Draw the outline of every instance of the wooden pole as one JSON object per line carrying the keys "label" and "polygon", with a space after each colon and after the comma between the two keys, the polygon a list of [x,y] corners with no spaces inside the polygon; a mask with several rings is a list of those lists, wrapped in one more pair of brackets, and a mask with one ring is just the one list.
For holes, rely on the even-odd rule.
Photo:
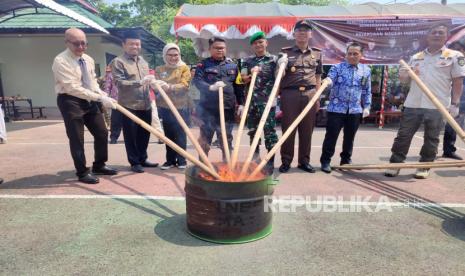
{"label": "wooden pole", "polygon": [[231,165],[231,161],[229,149],[229,145],[228,143],[226,129],[225,124],[224,103],[223,91],[223,87],[219,87],[219,101],[220,121],[221,133],[222,137],[224,154],[225,154],[227,163],[229,168],[232,169]]}
{"label": "wooden pole", "polygon": [[203,162],[212,170],[216,172],[215,168],[214,167],[201,147],[197,140],[192,133],[182,117],[179,113],[177,109],[174,105],[171,100],[166,93],[159,84],[155,84],[156,89],[158,90],[174,115],[177,120],[181,126],[199,154],[200,157]]}
{"label": "wooden pole", "polygon": [[249,167],[255,151],[262,134],[264,126],[266,122],[267,118],[277,94],[281,79],[285,69],[286,65],[282,63],[278,70],[275,81],[274,85],[270,94],[268,100],[261,118],[256,130],[255,135],[250,148],[247,156],[240,173],[239,179],[244,179],[246,175],[247,171]]}
{"label": "wooden pole", "polygon": [[251,81],[249,85],[248,93],[241,118],[236,137],[236,141],[234,147],[232,156],[231,165],[232,169],[234,169],[235,168],[238,157],[241,139],[243,130],[247,116],[252,97],[253,93],[253,90],[255,82],[257,75],[257,70],[252,73]]}
{"label": "wooden pole", "polygon": [[305,107],[301,113],[289,127],[273,148],[272,148],[261,162],[254,170],[251,174],[247,179],[248,180],[253,178],[266,164],[269,160],[275,153],[278,149],[288,138],[298,125],[304,118],[319,98],[326,88],[331,82],[327,79],[324,79],[320,87],[310,101]]}
{"label": "wooden pole", "polygon": [[415,73],[405,61],[401,59],[400,61],[400,65],[406,68],[411,79],[415,81],[420,88],[427,96],[440,112],[447,121],[451,127],[455,130],[458,136],[465,142],[465,132],[455,120],[449,113],[447,109],[444,106],[437,98],[433,93]]}
{"label": "wooden pole", "polygon": [[465,166],[465,161],[443,161],[441,162],[422,162],[400,163],[391,163],[381,164],[359,165],[353,165],[333,166],[334,169],[351,170],[359,170],[382,169],[397,169],[420,168],[433,168],[456,167],[461,167]]}
{"label": "wooden pole", "polygon": [[194,164],[198,166],[203,170],[211,175],[217,179],[222,178],[213,170],[212,170],[193,156],[187,152],[165,136],[160,132],[142,120],[122,106],[116,103],[116,109],[125,115],[145,129],[153,134],[167,145],[169,146],[178,153],[183,156]]}

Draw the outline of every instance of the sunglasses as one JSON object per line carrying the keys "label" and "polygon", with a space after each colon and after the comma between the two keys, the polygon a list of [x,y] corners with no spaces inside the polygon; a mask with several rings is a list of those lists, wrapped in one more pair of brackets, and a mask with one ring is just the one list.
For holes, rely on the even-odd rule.
{"label": "sunglasses", "polygon": [[85,47],[84,48],[88,46],[88,42],[86,41],[77,41],[71,42],[73,41],[66,41],[71,44],[77,48],[81,46],[81,47]]}

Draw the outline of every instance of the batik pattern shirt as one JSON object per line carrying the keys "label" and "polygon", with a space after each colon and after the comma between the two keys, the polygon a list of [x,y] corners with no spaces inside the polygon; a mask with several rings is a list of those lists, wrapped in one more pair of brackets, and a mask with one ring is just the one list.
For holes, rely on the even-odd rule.
{"label": "batik pattern shirt", "polygon": [[358,64],[357,67],[346,62],[341,63],[333,66],[329,71],[328,76],[333,82],[329,98],[329,104],[326,111],[331,112],[349,114],[355,114],[362,113],[364,108],[370,108],[371,104],[371,71],[369,66],[364,64]]}

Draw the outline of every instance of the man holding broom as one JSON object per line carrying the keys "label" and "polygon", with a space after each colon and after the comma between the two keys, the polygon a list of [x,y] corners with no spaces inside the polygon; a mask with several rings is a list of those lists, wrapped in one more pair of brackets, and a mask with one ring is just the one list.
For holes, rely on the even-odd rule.
{"label": "man holding broom", "polygon": [[[250,137],[251,144],[254,137],[261,118],[275,81],[275,74],[277,57],[268,53],[267,50],[268,43],[265,36],[265,33],[260,31],[251,36],[250,43],[255,54],[244,61],[243,67],[247,72],[241,72],[242,81],[246,84],[250,83],[251,77],[250,73],[254,70],[258,71],[257,76],[253,90],[251,105],[247,117],[247,126],[249,130],[248,134]],[[264,127],[265,148],[270,151],[276,143],[278,139],[275,128],[276,124],[275,117],[275,106],[273,106],[266,120]],[[271,175],[274,168],[274,155],[268,162],[265,168],[266,172]],[[259,146],[256,147],[254,158],[259,159]],[[238,111],[242,111],[241,106]],[[245,91],[248,91],[248,87],[247,86]]]}
{"label": "man holding broom", "polygon": [[[429,30],[426,38],[427,42],[427,48],[413,56],[410,60],[409,64],[418,76],[435,95],[439,101],[448,109],[452,117],[458,116],[459,112],[459,103],[462,92],[463,84],[463,78],[465,75],[465,63],[464,56],[458,51],[447,49],[445,46],[448,36],[448,27],[445,25],[435,25]],[[400,68],[400,81],[405,83],[410,82],[410,90],[403,107],[405,107],[398,132],[391,150],[392,154],[390,160],[391,163],[402,163],[406,158],[413,136],[419,128],[422,123],[424,123],[424,142],[420,152],[420,162],[433,162],[438,152],[439,136],[441,131],[444,127],[444,121],[441,113],[421,90],[417,83],[411,80],[405,68]],[[424,179],[429,176],[429,168],[418,168],[414,178]],[[389,169],[384,172],[386,176],[393,177],[399,174],[400,169]]]}

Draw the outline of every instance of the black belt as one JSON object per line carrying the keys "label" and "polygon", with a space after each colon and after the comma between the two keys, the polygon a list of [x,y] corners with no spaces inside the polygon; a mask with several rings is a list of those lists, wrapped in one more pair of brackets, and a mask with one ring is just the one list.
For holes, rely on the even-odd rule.
{"label": "black belt", "polygon": [[295,90],[293,89],[297,90],[298,90],[302,92],[314,89],[317,86],[313,85],[309,85],[305,86],[289,86],[281,89],[286,90],[292,90],[290,89]]}

